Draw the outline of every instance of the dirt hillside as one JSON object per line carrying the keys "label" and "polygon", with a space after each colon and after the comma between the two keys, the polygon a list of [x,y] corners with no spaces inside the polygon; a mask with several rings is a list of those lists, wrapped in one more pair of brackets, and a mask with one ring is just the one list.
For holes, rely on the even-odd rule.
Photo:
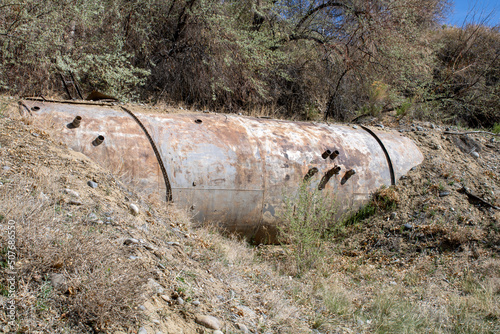
{"label": "dirt hillside", "polygon": [[[398,129],[415,141],[425,155],[425,162],[413,170],[394,187],[382,189],[374,201],[375,213],[363,215],[343,225],[341,231],[323,242],[328,250],[318,261],[319,265],[300,275],[293,271],[293,246],[251,246],[235,238],[224,236],[210,227],[193,227],[186,213],[161,203],[153,203],[139,197],[111,174],[81,154],[70,150],[19,116],[16,98],[4,96],[0,98],[0,222],[1,226],[0,279],[0,299],[4,308],[0,313],[0,330],[6,333],[148,333],[399,333],[403,332],[462,333],[496,333],[500,328],[500,138],[486,134],[453,135],[444,133],[446,127],[438,124],[405,122],[389,117],[382,121],[383,127]],[[15,264],[10,268],[8,243],[10,225],[15,227]],[[8,304],[15,306],[15,320],[10,317]],[[381,198],[390,198],[391,205],[380,205]],[[15,281],[14,290],[10,289],[10,278]],[[374,127],[381,121],[372,120]]]}

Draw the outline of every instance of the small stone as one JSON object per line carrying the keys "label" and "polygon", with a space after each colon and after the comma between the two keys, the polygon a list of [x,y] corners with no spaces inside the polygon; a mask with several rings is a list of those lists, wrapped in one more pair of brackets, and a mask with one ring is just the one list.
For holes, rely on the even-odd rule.
{"label": "small stone", "polygon": [[216,330],[212,333],[215,334],[225,334],[223,332],[219,330]]}
{"label": "small stone", "polygon": [[134,238],[128,238],[124,240],[123,244],[125,245],[138,244],[139,242],[140,241]]}
{"label": "small stone", "polygon": [[407,230],[412,230],[413,228],[414,227],[410,224],[407,223],[403,225],[404,229]]}
{"label": "small stone", "polygon": [[138,334],[148,334],[146,329],[147,328],[141,327],[138,332]]}
{"label": "small stone", "polygon": [[212,316],[206,315],[197,315],[195,319],[195,322],[207,328],[209,328],[215,330],[220,330],[221,326],[219,320],[216,318]]}
{"label": "small stone", "polygon": [[180,246],[180,243],[176,242],[167,242],[168,245],[173,246]]}
{"label": "small stone", "polygon": [[50,275],[50,277],[51,283],[54,288],[58,290],[65,290],[67,281],[64,275],[55,273],[54,273]]}
{"label": "small stone", "polygon": [[162,334],[164,333],[160,331],[156,331],[156,333],[154,334]]}
{"label": "small stone", "polygon": [[479,159],[479,153],[478,153],[474,151],[475,152],[471,152],[471,156],[477,159],[478,157]]}
{"label": "small stone", "polygon": [[419,131],[424,131],[424,128],[420,126],[416,126],[416,130]]}
{"label": "small stone", "polygon": [[131,255],[130,257],[129,255],[129,259],[131,260],[135,260],[139,258],[136,256]]}
{"label": "small stone", "polygon": [[200,301],[199,300],[195,300],[191,303],[195,306],[199,306],[200,305]]}
{"label": "small stone", "polygon": [[353,130],[354,129],[358,129],[358,126],[356,125],[352,125]]}
{"label": "small stone", "polygon": [[431,123],[430,125],[431,129],[435,129],[436,128],[435,124]]}
{"label": "small stone", "polygon": [[156,319],[153,319],[152,322],[158,325],[160,324],[160,321]]}
{"label": "small stone", "polygon": [[149,244],[145,244],[142,246],[145,246],[143,247],[149,251],[154,251],[158,250],[157,248]]}
{"label": "small stone", "polygon": [[250,333],[249,330],[246,325],[240,323],[236,323],[235,326],[235,327],[241,331],[246,334],[249,333]]}
{"label": "small stone", "polygon": [[165,301],[168,302],[172,301],[171,300],[170,296],[163,294],[159,296]]}
{"label": "small stone", "polygon": [[183,298],[179,297],[176,299],[177,304],[180,305],[184,305],[184,301]]}
{"label": "small stone", "polygon": [[68,194],[74,197],[78,198],[80,197],[79,193],[78,193],[75,191],[71,189],[67,188],[62,191],[66,194]]}
{"label": "small stone", "polygon": [[382,124],[376,124],[375,126],[380,128],[383,129],[384,129],[384,125]]}
{"label": "small stone", "polygon": [[439,197],[444,197],[450,195],[450,192],[448,191],[442,191],[438,193]]}
{"label": "small stone", "polygon": [[83,205],[83,202],[82,202],[78,200],[71,200],[67,202],[69,203],[67,204],[74,205]]}
{"label": "small stone", "polygon": [[4,166],[1,168],[5,171],[8,171],[12,168],[8,166]]}
{"label": "small stone", "polygon": [[140,213],[140,211],[136,204],[130,203],[129,205],[129,209],[132,214],[136,216]]}
{"label": "small stone", "polygon": [[95,221],[98,220],[98,216],[94,213],[93,212],[91,213],[87,216],[87,219],[91,221]]}
{"label": "small stone", "polygon": [[138,306],[140,310],[145,311],[146,311],[146,307],[144,305],[140,305]]}
{"label": "small stone", "polygon": [[451,211],[455,211],[455,210],[452,206],[450,209]]}
{"label": "small stone", "polygon": [[390,281],[390,283],[388,284],[392,285],[396,285],[398,284],[394,281]]}
{"label": "small stone", "polygon": [[91,180],[90,179],[87,183],[89,187],[90,186],[91,188],[95,188],[94,189],[98,187],[98,184],[95,182]]}
{"label": "small stone", "polygon": [[391,219],[393,220],[397,218],[397,213],[396,212],[392,212],[390,216]]}

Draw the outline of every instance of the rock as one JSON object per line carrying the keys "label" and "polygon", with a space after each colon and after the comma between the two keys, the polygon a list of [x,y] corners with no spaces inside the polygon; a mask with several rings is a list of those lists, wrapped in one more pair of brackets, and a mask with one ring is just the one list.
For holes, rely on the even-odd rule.
{"label": "rock", "polygon": [[195,322],[207,328],[209,328],[215,330],[220,330],[221,326],[221,325],[218,319],[212,316],[206,315],[197,315],[195,319]]}
{"label": "rock", "polygon": [[478,153],[474,151],[475,152],[472,152],[470,153],[472,157],[477,158],[475,159],[479,158],[479,153]]}
{"label": "rock", "polygon": [[159,296],[165,301],[168,302],[172,301],[171,300],[170,296],[163,294]]}
{"label": "rock", "polygon": [[1,168],[5,171],[8,171],[12,168],[8,166],[4,166]]}
{"label": "rock", "polygon": [[430,126],[431,129],[435,129],[436,128],[435,124],[431,123]]}
{"label": "rock", "polygon": [[142,311],[146,311],[146,307],[143,305],[140,305],[138,306],[140,310],[141,308]]}
{"label": "rock", "polygon": [[176,242],[167,242],[168,245],[173,246],[180,246],[180,243]]}
{"label": "rock", "polygon": [[143,245],[146,250],[151,251],[153,252],[158,250],[157,248],[149,244],[145,244]]}
{"label": "rock", "polygon": [[78,200],[72,200],[68,201],[68,204],[73,205],[83,205],[83,202],[82,202]]}
{"label": "rock", "polygon": [[390,216],[390,219],[393,220],[397,218],[397,213],[396,212],[392,212]]}
{"label": "rock", "polygon": [[147,328],[141,327],[138,332],[138,334],[148,334],[146,329]]}
{"label": "rock", "polygon": [[351,127],[354,129],[358,129],[358,126],[354,125]]}
{"label": "rock", "polygon": [[154,279],[150,278],[149,280],[148,278],[148,285],[154,292],[155,293],[159,295],[163,295],[165,291],[164,290],[160,283],[156,282]]}
{"label": "rock", "polygon": [[199,306],[201,304],[199,300],[195,300],[191,303],[195,306]]}
{"label": "rock", "polygon": [[424,128],[420,126],[416,126],[416,130],[419,131],[424,131]]}
{"label": "rock", "polygon": [[439,197],[444,197],[450,195],[450,192],[448,191],[442,191],[438,193]]}
{"label": "rock", "polygon": [[131,255],[130,257],[129,255],[129,259],[131,260],[135,260],[139,258],[139,257]]}
{"label": "rock", "polygon": [[66,194],[68,194],[74,197],[78,198],[80,197],[79,193],[78,193],[75,191],[71,189],[67,188],[62,191]]}
{"label": "rock", "polygon": [[240,323],[236,323],[235,326],[236,328],[246,334],[250,332],[246,325]]}
{"label": "rock", "polygon": [[124,245],[139,244],[139,240],[138,240],[134,238],[129,238],[125,239],[123,243]]}
{"label": "rock", "polygon": [[98,186],[99,185],[95,182],[91,180],[90,179],[87,183],[89,187],[90,186],[92,188],[97,188]]}
{"label": "rock", "polygon": [[184,301],[182,297],[178,297],[176,300],[177,304],[180,305],[184,305]]}
{"label": "rock", "polygon": [[383,129],[384,129],[384,125],[382,124],[376,124],[375,126],[380,128]]}
{"label": "rock", "polygon": [[215,334],[225,334],[223,332],[219,330],[216,330],[212,333]]}
{"label": "rock", "polygon": [[413,228],[414,227],[410,224],[407,223],[403,225],[404,229],[407,230],[412,230]]}
{"label": "rock", "polygon": [[67,281],[64,275],[55,273],[52,273],[50,276],[51,283],[53,287],[57,290],[66,290],[67,288]]}
{"label": "rock", "polygon": [[153,319],[152,322],[158,325],[160,324],[160,321],[156,319]]}
{"label": "rock", "polygon": [[136,207],[138,206],[132,203],[129,204],[129,209],[132,214],[136,216],[139,215],[140,211],[138,207]]}
{"label": "rock", "polygon": [[93,213],[90,213],[87,217],[88,220],[92,221],[96,221],[98,220],[98,216],[96,214],[92,212]]}

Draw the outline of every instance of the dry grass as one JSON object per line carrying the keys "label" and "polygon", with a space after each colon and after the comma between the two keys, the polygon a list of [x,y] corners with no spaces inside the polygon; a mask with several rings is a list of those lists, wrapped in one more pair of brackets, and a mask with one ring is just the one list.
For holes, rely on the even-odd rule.
{"label": "dry grass", "polygon": [[[142,269],[126,260],[124,251],[110,239],[110,235],[104,231],[103,227],[85,223],[86,210],[73,210],[66,205],[55,202],[47,202],[51,194],[50,188],[54,181],[48,176],[43,179],[32,179],[28,182],[21,178],[11,178],[0,193],[0,212],[3,217],[1,244],[7,244],[6,222],[10,220],[16,222],[17,273],[18,295],[16,299],[19,327],[32,331],[55,332],[62,327],[74,328],[77,333],[87,329],[97,331],[101,328],[116,323],[130,325],[137,321],[139,314],[133,308],[140,300],[141,288],[145,276]],[[55,274],[60,274],[64,279],[62,284],[55,286],[50,279]],[[2,285],[6,286],[6,282],[2,279]]]}

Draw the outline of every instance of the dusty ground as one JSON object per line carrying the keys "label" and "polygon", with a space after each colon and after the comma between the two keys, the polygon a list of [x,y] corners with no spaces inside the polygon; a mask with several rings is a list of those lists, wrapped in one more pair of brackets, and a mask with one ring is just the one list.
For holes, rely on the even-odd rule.
{"label": "dusty ground", "polygon": [[[0,96],[0,222],[2,227],[0,261],[1,304],[8,305],[7,229],[11,220],[16,225],[16,326],[9,325],[6,310],[0,313],[0,326],[5,332],[40,333],[210,333],[215,331],[200,323],[200,316],[210,315],[218,319],[218,326],[223,333],[349,333],[491,333],[500,332],[500,212],[458,191],[464,187],[493,206],[500,206],[500,138],[482,134],[465,137],[444,134],[445,127],[438,124],[405,122],[389,116],[382,121],[385,126],[401,130],[418,144],[425,156],[425,162],[413,170],[391,190],[398,205],[346,226],[329,240],[322,241],[328,250],[316,267],[301,276],[290,270],[293,259],[288,256],[290,247],[252,247],[239,240],[225,237],[210,228],[193,228],[184,212],[139,198],[116,178],[82,155],[68,149],[18,116],[16,99]],[[131,203],[139,208],[139,214],[132,213]],[[87,181],[97,182],[97,188],[88,187]]]}

